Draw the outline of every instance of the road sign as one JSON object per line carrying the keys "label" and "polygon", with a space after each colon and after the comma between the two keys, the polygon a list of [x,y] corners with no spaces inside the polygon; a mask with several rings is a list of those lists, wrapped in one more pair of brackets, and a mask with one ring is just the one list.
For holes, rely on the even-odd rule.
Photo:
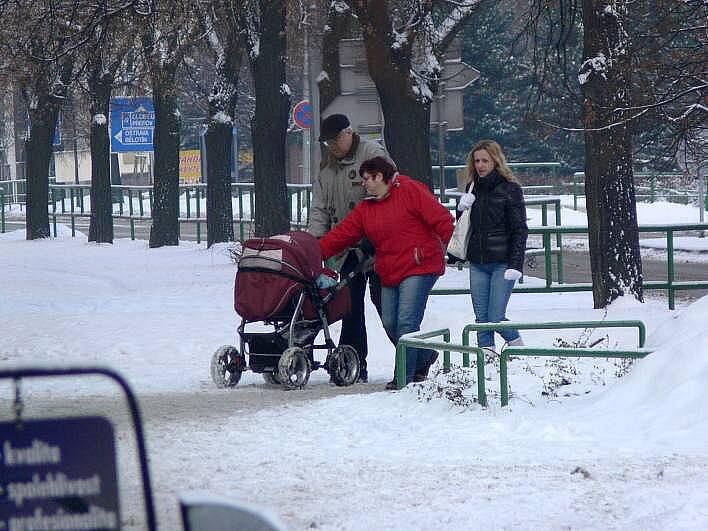
{"label": "road sign", "polygon": [[311,103],[307,100],[302,100],[293,109],[292,115],[295,123],[302,129],[310,129],[313,125],[313,116]]}
{"label": "road sign", "polygon": [[143,98],[112,98],[111,103],[111,151],[116,152],[141,151],[153,151],[153,135],[155,124],[155,115],[152,98],[141,97]]}
{"label": "road sign", "polygon": [[116,459],[113,426],[103,417],[74,417],[69,418],[30,420],[0,423],[0,530],[16,528],[25,529],[120,529],[119,494],[116,473]]}

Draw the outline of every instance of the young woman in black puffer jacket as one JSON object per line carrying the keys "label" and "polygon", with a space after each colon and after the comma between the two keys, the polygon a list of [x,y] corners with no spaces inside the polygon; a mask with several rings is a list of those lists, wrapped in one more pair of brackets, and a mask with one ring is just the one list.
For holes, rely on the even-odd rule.
{"label": "young woman in black puffer jacket", "polygon": [[[507,320],[506,310],[515,282],[521,278],[528,231],[524,201],[520,185],[507,165],[505,156],[499,144],[490,140],[483,140],[474,147],[468,156],[467,169],[470,180],[466,188],[467,192],[461,196],[457,208],[459,212],[470,209],[470,224],[466,258],[469,263],[470,287],[476,323],[493,323]],[[477,333],[477,346],[495,350],[494,331],[481,331]],[[508,344],[523,345],[518,330],[496,330]]]}

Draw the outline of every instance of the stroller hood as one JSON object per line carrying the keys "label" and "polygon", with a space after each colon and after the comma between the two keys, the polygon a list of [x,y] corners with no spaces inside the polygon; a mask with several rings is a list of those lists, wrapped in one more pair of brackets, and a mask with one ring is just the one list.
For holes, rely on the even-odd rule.
{"label": "stroller hood", "polygon": [[245,241],[236,276],[234,291],[234,307],[237,313],[247,320],[258,320],[267,319],[283,311],[289,302],[300,293],[305,285],[314,283],[323,270],[321,252],[317,239],[308,233],[301,231],[294,231],[289,233],[265,238],[253,238]]}

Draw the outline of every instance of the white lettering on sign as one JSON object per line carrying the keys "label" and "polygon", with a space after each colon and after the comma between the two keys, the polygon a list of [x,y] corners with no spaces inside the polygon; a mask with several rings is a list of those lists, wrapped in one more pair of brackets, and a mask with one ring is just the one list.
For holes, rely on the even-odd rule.
{"label": "white lettering on sign", "polygon": [[118,529],[118,523],[116,513],[90,504],[87,512],[79,513],[66,513],[63,509],[59,509],[53,514],[45,514],[42,508],[36,508],[31,516],[10,517],[9,522],[9,531],[21,531],[58,529],[86,530],[97,529]]}
{"label": "white lettering on sign", "polygon": [[145,129],[124,129],[122,132],[122,139],[123,143],[128,144],[145,144],[151,142],[151,130]]}
{"label": "white lettering on sign", "polygon": [[88,478],[69,479],[64,473],[53,474],[47,473],[43,481],[38,474],[33,474],[31,482],[12,482],[7,485],[7,494],[9,499],[13,501],[18,508],[27,500],[50,498],[58,498],[74,496],[81,497],[99,495],[101,491],[101,478],[96,474]]}
{"label": "white lettering on sign", "polygon": [[3,459],[4,465],[8,467],[13,466],[49,464],[57,464],[61,462],[61,449],[57,446],[52,446],[41,440],[33,439],[30,447],[13,447],[10,441],[3,442]]}
{"label": "white lettering on sign", "polygon": [[130,128],[137,128],[154,127],[155,117],[155,113],[147,111],[135,111],[133,112],[122,112],[121,115],[122,129]]}

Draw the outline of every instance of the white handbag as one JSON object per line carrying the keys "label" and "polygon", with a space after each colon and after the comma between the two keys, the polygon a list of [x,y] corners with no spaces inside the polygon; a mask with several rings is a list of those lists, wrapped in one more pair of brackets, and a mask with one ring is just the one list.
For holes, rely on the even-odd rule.
{"label": "white handbag", "polygon": [[456,222],[455,227],[447,248],[447,253],[457,259],[462,261],[466,260],[466,255],[468,239],[470,218],[470,209],[466,209]]}
{"label": "white handbag", "polygon": [[[456,222],[452,236],[448,244],[447,253],[458,260],[466,261],[467,247],[469,239],[469,230],[471,210],[470,207],[464,211]],[[466,192],[472,192],[475,183],[471,183]]]}

